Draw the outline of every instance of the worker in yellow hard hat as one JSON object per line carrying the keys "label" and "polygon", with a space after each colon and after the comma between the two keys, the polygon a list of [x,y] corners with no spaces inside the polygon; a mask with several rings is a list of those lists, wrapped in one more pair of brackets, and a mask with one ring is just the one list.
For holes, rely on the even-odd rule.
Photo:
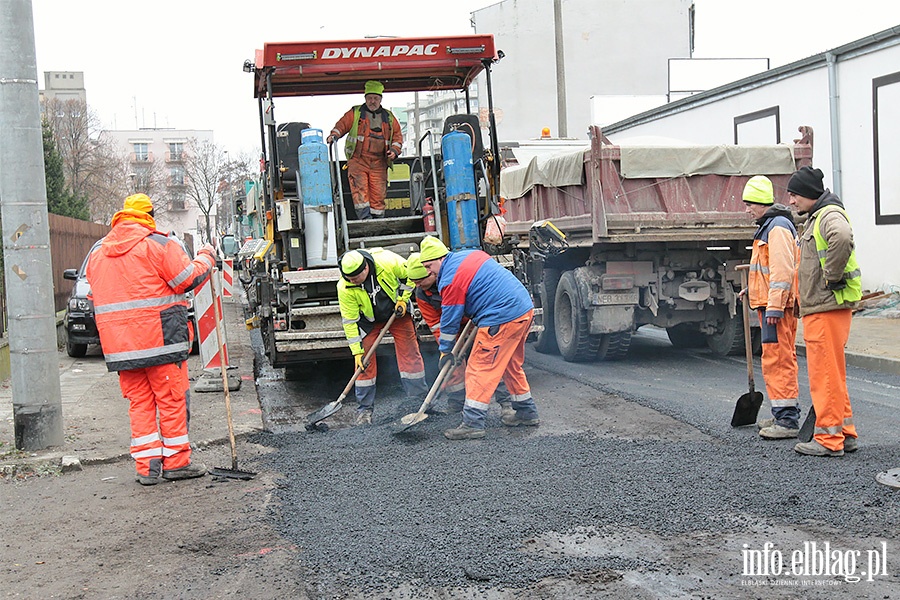
{"label": "worker in yellow hard hat", "polygon": [[428,391],[423,360],[419,348],[414,324],[409,312],[409,303],[413,288],[408,279],[404,258],[390,251],[378,248],[363,250],[353,250],[344,254],[340,261],[341,279],[336,286],[344,331],[357,368],[362,370],[355,383],[355,390],[358,406],[356,425],[371,424],[374,409],[377,366],[374,355],[368,364],[364,364],[364,357],[393,313],[396,317],[389,329],[392,336],[402,385],[410,397],[424,398]]}
{"label": "worker in yellow hard hat", "polygon": [[380,218],[385,216],[385,200],[387,189],[387,169],[401,153],[403,139],[401,127],[395,116],[381,104],[384,86],[380,81],[368,80],[364,86],[365,103],[353,107],[345,113],[332,129],[326,140],[329,144],[346,135],[345,152],[347,159],[348,179],[354,206],[358,219]]}

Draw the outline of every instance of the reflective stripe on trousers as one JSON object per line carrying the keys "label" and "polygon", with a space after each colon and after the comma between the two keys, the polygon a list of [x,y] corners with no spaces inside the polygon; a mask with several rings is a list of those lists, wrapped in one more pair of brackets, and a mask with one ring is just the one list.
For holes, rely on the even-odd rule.
{"label": "reflective stripe on trousers", "polygon": [[842,450],[845,436],[857,437],[846,381],[846,364],[844,348],[848,340],[852,316],[852,310],[842,309],[807,315],[803,317],[803,335],[806,348],[811,397],[816,414],[814,439],[831,450]]}

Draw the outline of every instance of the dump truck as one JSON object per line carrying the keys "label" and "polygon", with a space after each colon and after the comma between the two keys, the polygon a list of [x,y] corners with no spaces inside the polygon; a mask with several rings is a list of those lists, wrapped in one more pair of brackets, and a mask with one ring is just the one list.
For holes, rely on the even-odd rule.
{"label": "dump truck", "polygon": [[744,344],[742,316],[736,305],[741,282],[735,266],[748,262],[755,226],[742,204],[743,186],[752,175],[766,175],[773,181],[777,202],[787,203],[786,186],[791,173],[812,161],[812,130],[801,126],[801,137],[793,143],[768,146],[669,146],[614,145],[596,125],[589,129],[590,147],[530,158],[501,171],[501,196],[518,276],[530,290],[542,317],[542,330],[536,335],[535,348],[542,353],[560,353],[566,361],[617,360],[627,355],[633,333],[645,324],[664,328],[673,345],[686,348],[706,346],[720,355],[740,353]]}
{"label": "dump truck", "polygon": [[[369,38],[356,40],[267,43],[242,69],[253,75],[253,94],[257,98],[261,137],[261,171],[244,207],[257,234],[243,243],[238,253],[240,279],[246,289],[252,325],[260,328],[268,358],[275,367],[288,367],[313,361],[351,357],[341,323],[336,287],[340,277],[338,259],[346,250],[384,246],[406,256],[426,234],[439,236],[451,249],[480,248],[485,216],[499,212],[499,153],[492,102],[491,68],[501,57],[491,35],[408,38]],[[352,105],[361,103],[366,80],[382,81],[386,93],[455,91],[466,112],[446,115],[439,130],[422,131],[414,154],[395,160],[390,170],[386,217],[356,220],[343,161],[335,144],[323,143],[335,120]],[[325,95],[351,95],[350,99],[336,99],[334,118],[327,123],[276,122],[276,101],[291,97],[305,98]],[[476,106],[469,89],[481,73],[485,73],[487,106]],[[419,339],[433,343],[432,335],[424,328]]]}

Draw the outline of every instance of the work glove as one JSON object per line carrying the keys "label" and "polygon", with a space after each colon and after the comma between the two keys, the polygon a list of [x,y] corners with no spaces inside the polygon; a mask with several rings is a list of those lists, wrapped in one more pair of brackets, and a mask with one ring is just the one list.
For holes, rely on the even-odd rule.
{"label": "work glove", "polygon": [[837,291],[846,288],[846,283],[844,279],[836,281],[826,281],[826,288],[832,291]]}
{"label": "work glove", "polygon": [[457,362],[455,357],[450,353],[441,353],[439,361],[439,370],[443,370],[446,364],[455,365]]}
{"label": "work glove", "polygon": [[364,354],[354,354],[355,367],[357,370],[364,371],[367,366],[364,361]]}
{"label": "work glove", "polygon": [[406,302],[402,300],[398,300],[395,306],[395,314],[397,318],[402,318],[407,314],[408,310],[408,306]]}

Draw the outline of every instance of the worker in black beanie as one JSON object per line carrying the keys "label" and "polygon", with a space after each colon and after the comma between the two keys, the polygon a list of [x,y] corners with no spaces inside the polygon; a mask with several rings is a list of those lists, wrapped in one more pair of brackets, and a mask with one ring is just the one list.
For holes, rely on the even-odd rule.
{"label": "worker in black beanie", "polygon": [[787,187],[788,192],[795,195],[814,200],[818,200],[825,192],[823,184],[824,174],[820,169],[808,166],[804,166],[792,175]]}
{"label": "worker in black beanie", "polygon": [[803,455],[830,457],[856,451],[858,447],[857,435],[846,380],[846,364],[844,349],[850,332],[852,312],[861,298],[861,272],[855,256],[855,247],[850,220],[839,197],[823,187],[823,172],[806,165],[793,174],[787,186],[790,203],[801,214],[809,215],[799,238],[800,257],[797,272],[799,292],[799,311],[803,324],[810,392],[815,415],[815,432],[812,440],[796,444],[794,450]]}

